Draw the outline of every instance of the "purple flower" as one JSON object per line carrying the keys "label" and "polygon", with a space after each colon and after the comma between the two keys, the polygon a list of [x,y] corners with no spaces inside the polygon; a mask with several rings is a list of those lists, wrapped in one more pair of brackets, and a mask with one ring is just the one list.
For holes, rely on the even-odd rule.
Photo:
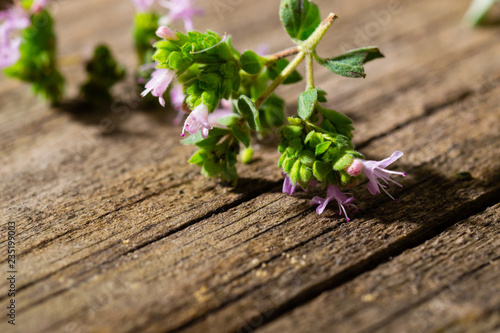
{"label": "purple flower", "polygon": [[151,91],[152,95],[159,98],[159,101],[162,106],[165,107],[165,101],[163,95],[167,89],[171,82],[175,76],[175,72],[168,69],[156,69],[152,74],[152,78],[148,81],[145,87],[146,88],[141,94],[142,97],[146,96]]}
{"label": "purple flower", "polygon": [[20,59],[20,47],[21,43],[20,30],[27,28],[30,24],[28,13],[20,6],[14,6],[6,10],[0,11],[0,68],[5,68],[13,65]]}
{"label": "purple flower", "polygon": [[[395,201],[398,201],[385,190],[390,181],[401,187],[403,186],[390,178],[391,175],[400,175],[404,177],[406,176],[406,172],[398,172],[384,169],[387,167],[402,156],[403,156],[403,152],[399,151],[395,151],[391,156],[381,161],[365,161],[356,159],[350,167],[346,170],[352,177],[358,174],[360,169],[370,182],[367,185],[369,192],[373,195],[380,193],[380,188]],[[381,179],[385,184],[381,184],[377,179]]]}
{"label": "purple flower", "polygon": [[339,206],[340,215],[344,214],[348,223],[350,220],[346,212],[346,208],[353,207],[358,210],[356,206],[352,203],[354,200],[353,196],[349,197],[344,193],[341,192],[338,187],[330,184],[328,188],[326,198],[322,198],[317,196],[313,197],[312,201],[311,201],[310,205],[318,204],[316,211],[318,215],[322,214],[328,204],[332,199],[336,200]]}
{"label": "purple flower", "polygon": [[162,25],[166,25],[176,20],[183,20],[187,32],[193,30],[193,25],[192,18],[195,16],[199,16],[204,14],[204,10],[196,7],[193,0],[159,0],[160,5],[161,5],[169,10],[169,14],[162,18],[161,21]]}
{"label": "purple flower", "polygon": [[[170,97],[171,103],[175,110],[179,112],[176,118],[172,121],[175,126],[179,125],[182,121],[186,113],[183,107],[186,95],[183,92],[181,85],[175,85],[170,92]],[[233,114],[232,110],[232,106],[230,101],[222,99],[220,103],[220,107],[214,110],[214,112],[208,114],[208,124],[219,127],[225,128],[225,126],[219,123],[218,124],[218,120],[223,117],[229,116]]]}
{"label": "purple flower", "polygon": [[174,85],[170,92],[170,96],[171,102],[175,109],[178,110],[182,110],[182,106],[184,103],[185,97],[186,97],[184,93],[183,94],[183,89],[181,85]]}
{"label": "purple flower", "polygon": [[[297,184],[294,185],[291,180],[289,176],[284,172],[282,172],[282,176],[284,177],[284,180],[282,192],[287,194],[292,195],[295,191]],[[313,187],[317,185],[318,184],[316,181],[312,180],[310,180],[309,185],[311,187]],[[307,188],[300,187],[306,192],[308,192]]]}
{"label": "purple flower", "polygon": [[189,115],[184,124],[184,128],[183,128],[181,136],[185,136],[185,130],[192,134],[194,134],[200,131],[202,136],[204,139],[208,137],[209,131],[213,126],[209,124],[208,117],[208,109],[206,105],[201,104],[195,108]]}
{"label": "purple flower", "polygon": [[150,9],[154,3],[154,0],[132,0],[133,3],[137,11],[141,12],[145,12],[150,10]]}
{"label": "purple flower", "polygon": [[283,187],[282,192],[291,195],[294,193],[297,185],[296,184],[294,185],[291,180],[289,176],[286,173],[282,172],[282,176],[284,177]]}

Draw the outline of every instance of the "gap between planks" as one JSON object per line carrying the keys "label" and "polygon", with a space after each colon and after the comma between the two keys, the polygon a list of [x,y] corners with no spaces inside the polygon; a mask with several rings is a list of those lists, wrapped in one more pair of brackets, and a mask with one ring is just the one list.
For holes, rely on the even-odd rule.
{"label": "gap between planks", "polygon": [[[477,200],[472,204],[475,207],[477,207],[478,204],[480,206],[484,204],[481,202],[476,202]],[[497,194],[498,190],[497,188],[494,193]],[[480,201],[484,198],[482,196],[481,199],[477,199]],[[393,251],[397,251],[397,249],[392,249]],[[424,237],[425,237],[425,234],[421,235]],[[484,200],[488,200],[490,199],[486,199]],[[476,209],[478,208],[473,208]],[[452,220],[448,221],[449,222]],[[491,192],[490,193],[491,195]]]}
{"label": "gap between planks", "polygon": [[[128,255],[156,242],[170,236],[175,233],[183,230],[194,224],[214,215],[216,215],[228,209],[234,208],[259,196],[262,192],[266,192],[279,185],[283,181],[268,183],[243,197],[215,209],[202,216],[186,222],[165,233],[161,234],[146,242],[142,243],[135,247],[119,255],[120,256]],[[358,145],[358,148],[362,148],[379,139],[386,137],[389,133],[393,133],[446,108],[464,102],[468,97],[472,96],[473,92],[479,89],[472,89],[458,93],[455,97],[443,102],[428,107],[422,115],[410,119],[394,128],[389,132],[374,136]],[[82,227],[109,215],[131,206],[139,204],[144,201],[152,198],[167,190],[180,186],[182,184],[175,184],[158,192],[150,193],[141,198],[103,214],[83,224]],[[75,231],[73,228],[55,237],[43,241],[35,246],[24,251],[20,255],[20,257],[30,253],[35,250],[43,247],[66,235]],[[57,273],[57,271],[21,286],[18,290],[20,291],[46,279]],[[492,81],[495,85],[500,82],[500,75]],[[76,261],[64,267],[64,268],[78,263],[80,261]],[[90,255],[79,260],[84,260],[95,253]],[[0,301],[7,297],[0,297]],[[107,251],[105,249],[98,252]]]}
{"label": "gap between planks", "polygon": [[[500,186],[481,196],[475,200],[457,208],[456,211],[452,211],[436,220],[429,222],[433,227],[426,230],[418,229],[395,242],[388,247],[364,259],[355,265],[351,266],[326,280],[307,289],[275,308],[263,319],[261,314],[247,320],[251,323],[260,323],[257,325],[253,325],[252,330],[262,327],[278,319],[298,307],[314,299],[324,292],[337,288],[353,280],[363,274],[373,270],[397,256],[406,251],[414,248],[439,235],[450,227],[468,218],[483,212],[489,207],[497,203],[500,196]],[[241,294],[237,297],[208,312],[186,324],[168,332],[182,332],[213,313],[242,298],[253,290],[249,290],[247,293]],[[322,233],[287,250],[292,251],[316,239],[329,233],[340,226],[340,223],[334,227],[327,229]],[[236,332],[245,332],[246,325],[236,328]],[[262,263],[269,263],[281,256],[276,256]],[[137,332],[138,326],[128,332]],[[240,275],[249,274],[248,270]]]}

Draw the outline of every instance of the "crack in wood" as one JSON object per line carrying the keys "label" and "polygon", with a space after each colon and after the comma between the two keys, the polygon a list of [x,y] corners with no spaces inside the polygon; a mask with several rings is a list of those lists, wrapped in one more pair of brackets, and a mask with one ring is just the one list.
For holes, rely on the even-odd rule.
{"label": "crack in wood", "polygon": [[[245,218],[255,213],[255,212],[265,208],[270,205],[280,200],[280,198],[270,202],[265,205],[260,207],[255,211],[248,214],[220,228],[214,230],[199,237],[192,240],[183,246],[187,246],[204,237],[208,235],[212,234],[221,230],[235,224]],[[192,257],[202,251],[194,252],[190,255],[182,258],[176,262],[170,265],[166,266],[166,268],[174,266]],[[222,241],[230,237],[232,237],[242,232],[243,230],[239,231],[226,237],[221,238],[220,241]],[[235,247],[230,248],[216,254],[219,255],[227,252]],[[208,259],[215,257],[215,255],[208,257]],[[272,228],[268,228],[266,231],[270,230]],[[289,222],[289,219],[285,220]],[[192,267],[199,266],[196,265]]]}
{"label": "crack in wood", "polygon": [[[397,125],[385,132],[373,136],[358,144],[356,148],[359,149],[363,149],[374,142],[408,126],[421,120],[437,113],[440,111],[468,100],[470,96],[476,97],[489,94],[491,91],[482,92],[481,89],[482,85],[469,88],[458,92],[451,98],[445,101],[424,107],[424,113],[412,118],[405,122]],[[489,82],[495,86],[500,83],[500,76],[498,74]]]}
{"label": "crack in wood", "polygon": [[[106,261],[99,265],[104,266],[111,263],[117,259],[131,254],[141,249],[183,230],[193,225],[210,217],[221,213],[227,210],[235,207],[245,202],[250,201],[260,195],[262,191],[267,191],[277,186],[281,181],[268,183],[261,188],[259,188],[247,194],[241,198],[218,208],[198,218],[189,221],[173,229],[166,233],[160,235],[129,250],[119,254]],[[26,309],[29,309],[37,305],[41,304],[55,296],[59,295],[73,288],[75,288],[87,282],[91,278],[89,278],[67,288],[64,288],[49,295],[27,306]],[[58,270],[25,285],[21,286],[17,289],[19,292],[45,280],[58,273]],[[107,251],[110,249],[106,248],[63,267],[63,269],[73,266],[90,257]],[[149,197],[160,194],[160,192],[156,193],[152,193]],[[87,273],[93,270],[93,267],[91,269],[82,273],[83,274]],[[108,270],[100,270],[100,273],[104,273]],[[113,213],[111,211],[103,216]],[[149,199],[145,197],[142,201]],[[112,246],[120,243],[119,242],[111,245]],[[4,296],[0,301],[3,301]]]}
{"label": "crack in wood", "polygon": [[[141,198],[103,214],[80,225],[76,228],[68,230],[52,238],[44,240],[33,247],[30,248],[19,254],[19,259],[30,253],[38,249],[42,248],[51,243],[82,228],[87,225],[99,220],[109,215],[142,202],[148,199],[156,196],[162,193],[165,190],[161,190],[163,191],[154,192],[144,196]],[[139,195],[135,195],[134,197],[140,196]],[[133,197],[127,199],[128,200],[132,199]]]}
{"label": "crack in wood", "polygon": [[[264,317],[260,315],[250,318],[247,322],[261,323],[252,327],[253,330],[266,325],[281,317],[299,306],[309,302],[319,296],[323,292],[334,289],[351,281],[362,274],[369,272],[398,255],[407,250],[414,248],[439,235],[448,228],[470,217],[478,214],[482,212],[487,208],[499,202],[500,192],[500,187],[496,187],[491,191],[482,195],[471,202],[467,202],[437,219],[428,223],[433,227],[421,228],[407,235],[368,257],[323,281],[312,286],[292,297],[286,302],[268,311],[269,315]],[[254,291],[259,289],[260,285],[255,287],[223,303],[219,306],[210,310],[205,313],[174,329],[164,332],[179,332],[189,328],[212,314],[237,301]],[[314,237],[314,239],[318,238],[333,230],[332,226],[332,230],[328,230]],[[249,327],[238,327],[234,332],[241,332]],[[312,240],[307,240],[293,248],[296,248],[304,245]],[[268,263],[280,257],[281,256],[275,256],[266,262]],[[136,328],[128,332],[137,331]],[[293,249],[289,249],[285,251],[290,251]]]}
{"label": "crack in wood", "polygon": [[451,285],[455,285],[478,272],[491,265],[496,261],[500,260],[500,257],[495,257],[490,261],[479,266],[475,268],[470,271],[463,274],[456,279],[450,283],[435,290],[429,293],[429,294],[415,302],[410,303],[381,321],[361,331],[361,333],[372,333],[377,331],[381,329],[399,317],[400,317],[409,312],[413,309],[419,306],[432,299],[438,295],[442,292],[450,288]]}
{"label": "crack in wood", "polygon": [[425,108],[423,113],[417,116],[412,118],[405,122],[397,125],[385,132],[374,136],[358,144],[356,148],[358,149],[362,149],[366,147],[375,141],[379,139],[383,138],[412,124],[417,122],[446,108],[462,102],[466,100],[469,96],[473,95],[473,90],[469,89],[460,92],[451,100]]}

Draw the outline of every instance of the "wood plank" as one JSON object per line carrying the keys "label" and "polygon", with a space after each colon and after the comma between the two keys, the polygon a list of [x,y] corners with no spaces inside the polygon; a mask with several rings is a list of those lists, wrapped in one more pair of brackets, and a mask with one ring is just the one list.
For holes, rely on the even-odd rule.
{"label": "wood plank", "polygon": [[500,215],[500,205],[498,204],[479,214],[458,223],[438,236],[413,249],[406,251],[394,259],[340,287],[324,293],[313,301],[293,311],[277,321],[266,326],[258,332],[396,332],[494,332],[500,328],[499,312],[500,306],[500,296],[492,291],[500,289]]}
{"label": "wood plank", "polygon": [[[343,281],[432,236],[469,214],[481,211],[499,197],[500,189],[494,184],[498,179],[498,159],[492,159],[489,154],[498,152],[494,146],[499,134],[493,120],[498,117],[498,88],[484,97],[477,109],[461,109],[461,104],[446,108],[373,143],[369,148],[375,154],[379,154],[396,141],[408,148],[410,177],[405,182],[399,206],[378,197],[370,201],[362,191],[354,193],[367,203],[353,223],[343,223],[332,210],[319,219],[304,199],[297,205],[297,199],[277,193],[266,193],[248,202],[195,224],[179,232],[167,236],[118,258],[113,258],[115,250],[102,252],[78,265],[69,266],[40,283],[26,288],[19,294],[28,300],[25,310],[33,325],[55,331],[76,325],[89,330],[94,328],[124,331],[150,331],[179,329],[217,331],[226,326],[228,332],[245,326],[263,313],[278,315],[292,304],[299,302]],[[473,170],[475,179],[465,183],[454,180],[454,173],[464,170]],[[458,128],[454,116],[459,112],[468,121]],[[99,323],[89,320],[98,314],[107,320]],[[143,317],[133,317],[137,311],[148,314]],[[431,142],[440,143],[429,147],[429,135],[433,135]],[[51,303],[51,313],[47,312],[46,302]],[[441,200],[435,200],[434,194],[439,192]],[[124,318],[132,318],[131,322],[123,324]],[[100,226],[94,233],[103,232]],[[445,211],[441,207],[455,207]]]}
{"label": "wood plank", "polygon": [[[134,315],[138,310],[150,312],[149,317],[138,318],[127,327],[153,330],[160,327],[196,329],[214,322],[213,330],[228,317],[228,330],[246,326],[248,321],[270,311],[276,316],[297,299],[312,297],[323,285],[341,282],[343,271],[368,269],[370,259],[377,263],[394,250],[383,241],[360,240],[360,234],[373,232],[372,237],[386,237],[381,230],[382,216],[395,209],[380,198],[364,206],[359,221],[365,228],[344,227],[343,221],[331,220],[334,214],[318,219],[307,205],[310,196],[286,197],[279,193],[280,175],[275,165],[276,152],[262,148],[261,159],[241,169],[244,179],[235,191],[202,178],[195,167],[186,167],[184,162],[192,152],[176,144],[178,132],[159,113],[141,113],[130,103],[130,115],[122,122],[119,111],[107,115],[119,129],[105,134],[92,117],[76,117],[46,109],[33,98],[24,98],[25,86],[0,80],[0,98],[7,101],[1,112],[0,163],[1,194],[4,216],[18,220],[24,279],[20,283],[28,330],[109,327],[114,331],[128,328],[115,326],[127,315]],[[451,8],[444,2],[421,1],[406,8],[377,39],[393,55],[380,66],[371,66],[369,79],[362,81],[330,80],[318,70],[318,78],[323,81],[333,98],[332,105],[348,111],[357,120],[357,140],[372,157],[384,157],[388,152],[387,147],[409,147],[405,166],[415,173],[401,193],[418,192],[400,203],[404,208],[413,207],[412,214],[427,203],[434,210],[437,204],[419,197],[438,190],[453,196],[442,205],[466,210],[457,215],[481,210],[498,190],[489,183],[496,179],[493,172],[498,165],[486,159],[488,153],[497,152],[486,137],[499,138],[493,125],[498,117],[498,101],[489,96],[498,84],[499,63],[490,61],[500,55],[496,31],[469,32],[456,24],[466,0]],[[61,6],[61,16],[69,28],[61,32],[65,54],[81,47],[70,34],[79,32],[82,39],[98,32],[123,54],[130,69],[134,60],[123,30],[129,21],[131,7],[126,1],[94,1],[102,4],[96,20],[104,23],[117,7],[119,20],[110,30],[98,25],[84,33],[82,20],[75,20],[83,5]],[[277,20],[275,10],[262,11],[275,5],[261,1],[258,8],[254,2],[242,2],[223,20],[214,20],[214,12],[200,22],[222,31],[226,30],[255,46],[260,40],[236,18],[243,13],[258,20],[258,29],[266,29],[265,22],[272,26],[269,36],[281,48],[289,45]],[[340,260],[333,268],[325,258],[340,250],[336,247],[322,254],[324,268],[315,267],[313,262],[299,275],[299,279],[313,279],[306,287],[292,286],[294,270],[302,255],[310,256],[319,244],[328,244],[332,235],[355,234],[353,242],[340,244],[352,251],[353,265]],[[398,210],[392,230],[403,225],[388,241],[394,248],[409,246],[414,235],[418,241],[434,233],[426,227],[420,229],[412,225],[417,219],[430,219],[430,211],[408,218]],[[346,18],[331,42],[350,41],[354,29],[371,19],[368,10],[386,9],[387,1],[359,2],[367,11],[355,20],[346,19],[359,12],[357,5],[339,5]],[[474,169],[475,179],[464,192],[452,180],[454,172],[463,171],[453,163],[464,162],[464,153],[467,158],[463,167]],[[101,312],[109,317],[104,321],[88,326],[84,322]],[[453,216],[442,212],[444,222],[432,217],[442,227],[455,221]],[[283,89],[290,102],[294,101],[298,87]],[[456,122],[474,122],[455,134]],[[62,311],[48,314],[45,310],[47,303]],[[298,249],[290,258],[281,258],[281,253]],[[356,240],[367,243],[367,250],[356,247]],[[269,278],[268,265],[279,268]],[[70,83],[70,90],[77,86],[77,74]],[[141,293],[155,296],[148,300],[141,299]],[[280,272],[287,274],[282,281],[276,281]],[[198,320],[198,326],[186,326],[193,320]],[[476,126],[485,126],[484,132],[478,133]],[[328,1],[322,1],[322,8],[330,6]],[[393,128],[396,134],[384,137]],[[287,295],[275,296],[276,290]],[[240,317],[232,318],[241,308]],[[486,107],[494,111],[485,115]],[[166,292],[164,300],[158,290]],[[127,85],[119,90],[126,94]],[[152,285],[143,286],[144,279]],[[449,62],[458,64],[450,69]]]}
{"label": "wood plank", "polygon": [[[186,331],[216,331],[220,327],[228,327],[228,331],[257,327],[287,311],[294,306],[318,295],[326,288],[332,288],[359,274],[364,269],[368,270],[378,263],[398,254],[403,250],[415,245],[461,219],[465,211],[478,212],[498,201],[500,190],[497,185],[499,164],[488,157],[490,151],[498,157],[498,149],[495,143],[499,139],[498,130],[495,126],[490,127],[479,119],[489,116],[476,114],[478,110],[464,110],[473,125],[466,134],[461,132],[467,125],[456,126],[456,120],[451,116],[458,111],[451,107],[428,118],[412,124],[373,144],[370,148],[377,151],[397,142],[410,147],[408,158],[413,166],[409,171],[416,177],[411,185],[406,181],[400,203],[405,207],[400,210],[387,203],[377,201],[369,203],[364,215],[353,224],[334,223],[330,220],[313,235],[307,234],[306,240],[296,236],[310,225],[323,225],[312,213],[287,222],[286,228],[275,232],[282,237],[292,238],[292,244],[279,245],[279,252],[270,260],[263,259],[264,267],[255,266],[245,274],[222,288],[217,283],[206,286],[222,304],[215,310],[200,318],[198,323],[184,326]],[[477,188],[471,184],[465,185],[453,179],[457,170],[474,170],[480,178]],[[251,247],[255,251],[275,243],[277,236],[270,236],[270,239],[254,242]],[[486,112],[498,118],[499,110],[491,99]],[[486,131],[475,137],[472,127]],[[435,145],[429,145],[429,135],[433,135],[430,141],[440,143]]]}
{"label": "wood plank", "polygon": [[[155,146],[155,150],[146,152],[144,155],[135,155],[138,153],[136,149],[128,153],[131,154],[135,154],[127,156],[123,146],[115,147],[118,149],[113,149],[113,151],[120,151],[120,155],[124,155],[121,160],[117,160],[114,154],[110,155],[107,147],[101,147],[101,141],[104,141],[99,139],[99,132],[94,129],[85,134],[91,138],[78,138],[75,143],[75,146],[67,148],[70,152],[69,155],[65,149],[64,151],[63,156],[51,156],[51,159],[56,161],[59,159],[66,163],[66,159],[75,159],[76,154],[77,161],[71,165],[66,169],[72,171],[66,175],[71,179],[65,179],[61,180],[60,170],[62,165],[56,165],[50,164],[48,170],[45,170],[45,176],[49,178],[49,182],[53,176],[55,171],[59,174],[57,179],[59,183],[63,182],[71,182],[74,184],[73,188],[79,186],[75,178],[80,178],[74,174],[76,165],[74,164],[81,165],[81,155],[85,155],[84,153],[80,154],[78,148],[78,144],[86,144],[90,143],[91,147],[93,142],[98,142],[94,144],[96,149],[100,150],[100,154],[98,156],[94,156],[87,162],[91,164],[91,167],[99,170],[99,174],[103,172],[103,165],[110,164],[110,163],[114,165],[121,164],[121,161],[126,160],[136,162],[134,161],[138,161],[147,160],[147,156],[157,155],[160,150],[164,149],[164,145],[159,146]],[[112,212],[114,208],[129,204],[129,199],[121,196],[109,195],[105,194],[112,200],[109,205],[104,206],[99,202],[103,199],[97,195],[96,202],[89,202],[88,196],[83,198],[79,196],[74,201],[81,202],[86,202],[90,206],[94,207],[93,212],[92,210],[93,215],[89,216],[85,216],[85,219],[90,220],[97,219],[108,212]],[[21,178],[27,178],[31,180],[34,176],[35,172],[32,172],[26,176],[28,177],[19,177],[19,175],[15,174],[10,178],[11,182],[7,182],[5,188],[14,190],[19,188],[18,179]],[[168,133],[168,136],[166,135],[159,138],[158,142],[165,142],[165,146],[172,146],[173,142],[176,141],[175,137]],[[99,182],[92,184],[96,187],[101,185],[101,183],[117,183],[113,180],[108,179],[111,178],[115,178],[117,174],[110,170],[109,177],[110,178],[102,179]],[[8,171],[13,171],[20,167],[20,163],[24,163],[25,160],[24,155],[18,159],[18,163],[9,163],[13,167]],[[60,142],[68,139],[67,136],[71,136],[74,131],[83,130],[77,127],[69,128],[66,136],[60,138]],[[65,120],[60,120],[60,125],[56,128],[52,129],[59,132],[66,126],[67,119]],[[131,193],[131,191],[127,191],[127,194],[133,194],[128,197],[135,198],[137,194],[137,192],[142,191],[142,188],[137,188]],[[390,119],[399,119],[397,125],[398,126],[405,123],[405,119],[400,119],[397,117],[390,117]],[[73,227],[65,222],[59,227],[63,230]],[[398,103],[393,109],[390,105],[389,107],[392,113],[399,112],[398,108],[400,107]],[[142,178],[140,177],[136,177],[137,173],[133,175],[128,175],[119,181],[122,182],[128,178],[134,177],[135,178]],[[85,192],[89,192],[93,198],[96,190],[95,188],[90,188]],[[422,104],[423,103],[419,102],[419,111],[421,115],[423,111],[424,113],[429,111],[426,109],[422,110]],[[141,145],[147,146],[151,146],[150,142],[144,143],[135,142],[134,144],[138,146]],[[187,155],[183,156],[179,156],[177,151],[172,156],[176,156],[180,160],[185,159]],[[159,126],[154,129],[149,129],[155,131],[154,133],[160,133],[163,129]],[[138,119],[134,116],[133,120],[136,124],[145,121],[142,119]],[[57,216],[51,221],[56,223],[61,220],[61,216]],[[279,173],[275,172],[273,178],[276,182],[279,178]],[[63,212],[66,213],[62,216],[71,216],[76,212],[72,211],[73,212]],[[361,127],[364,125],[369,128],[368,123],[363,121],[359,123]],[[173,164],[172,160],[166,160],[164,166]],[[418,93],[419,97],[420,96],[425,93],[427,88]],[[156,178],[165,179],[165,175],[160,175]],[[74,205],[66,205],[74,211]],[[87,178],[87,174],[84,174],[82,178],[83,181]],[[48,182],[50,183],[45,186],[54,187],[53,183]],[[156,168],[157,164],[146,166],[147,167],[151,167]],[[100,165],[93,165],[93,164],[96,159]],[[45,235],[38,233],[38,237],[45,237]],[[106,145],[110,143],[113,140],[106,140]],[[379,108],[382,110],[387,109],[384,104],[384,106]],[[133,183],[139,186],[142,184],[139,182],[135,182]],[[171,152],[169,151],[165,152],[161,152],[161,154],[167,154]],[[114,157],[110,160],[106,160],[107,157]],[[53,209],[57,211],[61,211],[59,206],[58,209]],[[143,124],[139,124],[139,126],[148,126]],[[149,177],[145,175],[142,177],[146,178]],[[12,192],[12,196],[17,192]],[[15,133],[19,132],[16,128]],[[126,132],[127,128],[122,130]],[[40,140],[40,142],[44,142],[45,140]],[[53,223],[49,225],[53,227]],[[182,165],[182,161],[181,163],[177,165]],[[62,199],[64,197],[59,195]],[[54,145],[58,145],[55,142]],[[80,223],[78,220],[76,223]],[[82,167],[80,165],[80,170]],[[83,156],[84,158],[87,156]],[[102,150],[98,149],[101,148]]]}

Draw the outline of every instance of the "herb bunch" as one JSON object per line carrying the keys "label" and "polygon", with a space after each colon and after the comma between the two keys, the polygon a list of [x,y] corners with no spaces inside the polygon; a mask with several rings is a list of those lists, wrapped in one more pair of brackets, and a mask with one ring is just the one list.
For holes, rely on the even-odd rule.
{"label": "herb bunch", "polygon": [[[163,39],[154,44],[155,52],[153,56],[157,68],[143,95],[151,92],[162,101],[166,89],[175,77],[183,86],[183,108],[188,114],[181,136],[188,132],[192,134],[183,140],[183,144],[195,144],[199,149],[188,161],[201,167],[201,173],[208,177],[218,177],[235,185],[238,178],[236,166],[237,158],[243,147],[249,148],[256,135],[277,130],[281,141],[278,149],[281,154],[278,165],[282,168],[285,179],[283,191],[292,195],[298,185],[305,188],[319,184],[328,189],[326,198],[314,197],[311,204],[319,204],[317,211],[320,215],[331,200],[337,201],[342,215],[355,199],[339,190],[344,187],[352,187],[367,177],[369,191],[373,194],[385,191],[391,174],[406,175],[384,169],[401,156],[402,152],[396,152],[389,158],[379,162],[364,160],[364,156],[355,150],[352,141],[353,122],[349,117],[326,106],[327,100],[325,92],[314,85],[313,63],[317,62],[335,74],[353,78],[362,78],[366,76],[364,66],[367,62],[384,57],[377,47],[369,47],[358,49],[330,58],[323,58],[317,55],[316,48],[337,17],[333,13],[322,21],[319,9],[313,2],[306,0],[281,0],[280,17],[283,26],[295,45],[287,50],[269,55],[260,55],[250,50],[240,53],[232,47],[230,37],[219,35],[212,31],[204,32],[190,31],[186,33],[176,32],[165,26],[158,28],[157,35]],[[284,101],[273,92],[279,85],[296,83],[304,79],[295,69],[304,61],[306,69],[306,89],[298,97],[297,114],[289,118],[285,125]],[[290,62],[285,58],[295,56]]]}
{"label": "herb bunch", "polygon": [[0,36],[3,52],[9,55],[8,59],[0,58],[0,68],[4,68],[4,72],[7,76],[31,83],[34,92],[41,95],[53,104],[57,104],[63,96],[64,80],[57,67],[56,48],[56,39],[53,27],[53,19],[46,7],[48,1],[40,0],[22,0],[16,2],[12,7],[2,12],[0,16],[0,20],[4,20],[2,32],[5,36]]}

